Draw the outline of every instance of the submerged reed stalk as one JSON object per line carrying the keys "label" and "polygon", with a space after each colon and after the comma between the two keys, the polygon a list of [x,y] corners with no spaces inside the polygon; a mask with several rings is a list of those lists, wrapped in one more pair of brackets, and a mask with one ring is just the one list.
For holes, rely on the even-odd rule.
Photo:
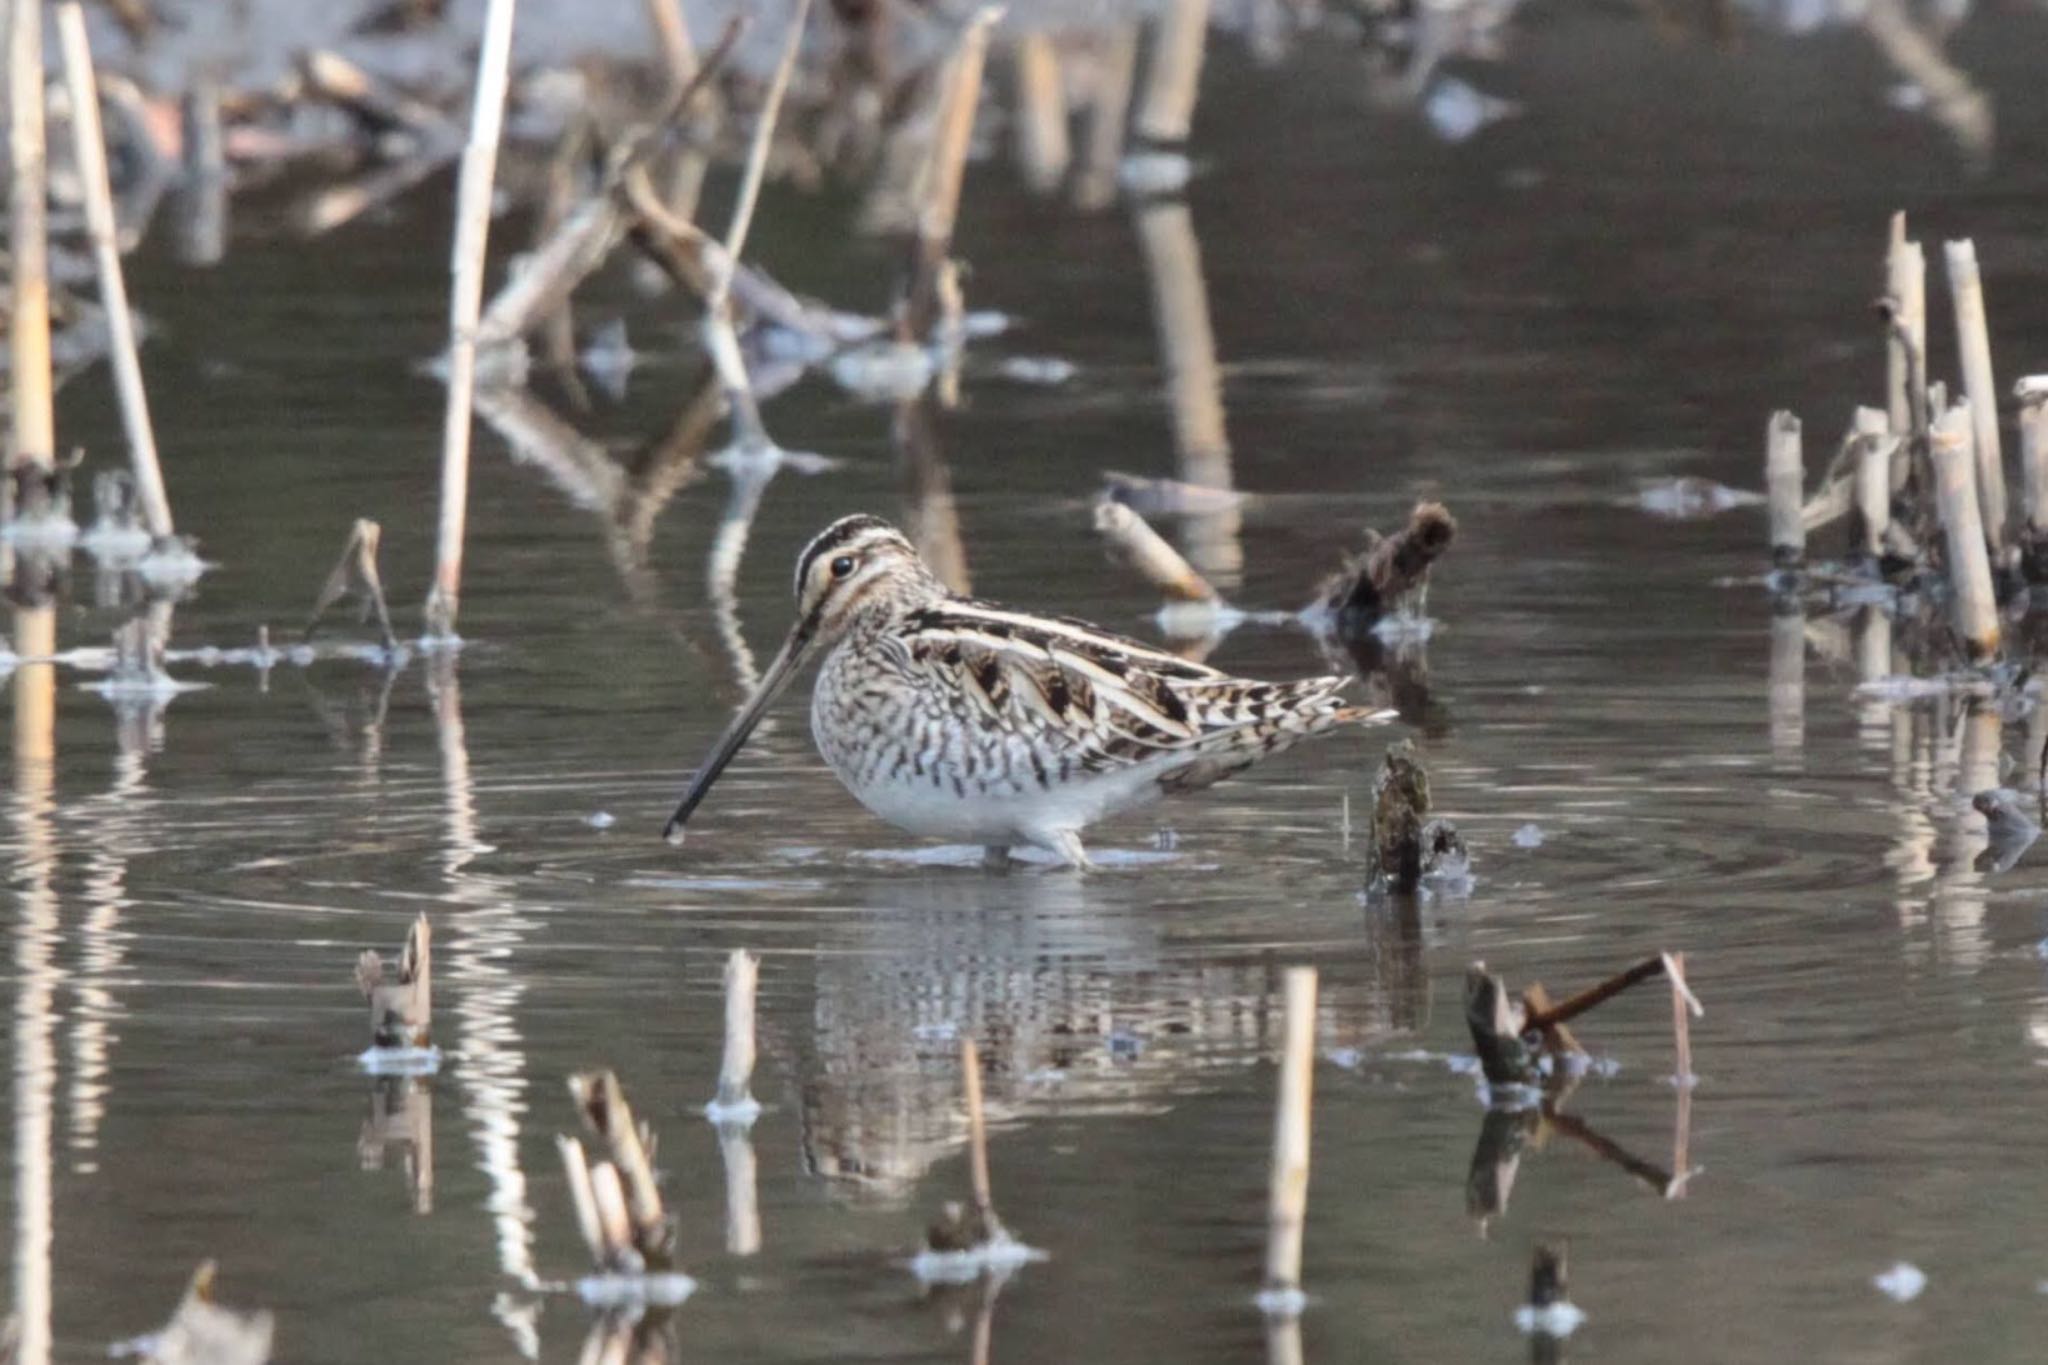
{"label": "submerged reed stalk", "polygon": [[107,316],[111,362],[139,500],[149,532],[160,540],[174,531],[140,366],[133,320],[126,294],[94,72],[82,8],[73,0],[58,7],[57,18],[70,101],[74,152],[83,186],[88,230],[94,255],[100,295]]}
{"label": "submerged reed stalk", "polygon": [[1261,1304],[1270,1313],[1288,1316],[1299,1312],[1302,1305],[1301,1272],[1309,1177],[1312,1090],[1318,978],[1314,967],[1292,967],[1284,974],[1284,1035],[1274,1129],[1269,1192],[1269,1229]]}
{"label": "submerged reed stalk", "polygon": [[[1925,432],[1927,420],[1926,371],[1925,256],[1920,243],[1906,238],[1906,216],[1902,211],[1892,215],[1886,262],[1886,310],[1888,314],[1887,371],[1888,414],[1892,430],[1901,436]],[[1903,462],[1893,486],[1895,491],[1903,481]]]}
{"label": "submerged reed stalk", "polygon": [[750,1082],[756,1059],[756,997],[760,959],[745,949],[736,949],[729,955],[724,972],[725,1029],[722,1061],[717,1093],[710,1112],[717,1121],[750,1122],[760,1108],[750,1092]]}
{"label": "submerged reed stalk", "polygon": [[54,466],[54,428],[49,306],[44,72],[41,4],[18,0],[8,6],[11,300],[9,342],[12,371],[12,441],[6,464],[33,464],[47,470]]}
{"label": "submerged reed stalk", "polygon": [[1767,431],[1766,478],[1771,550],[1774,562],[1781,567],[1794,568],[1804,563],[1805,529],[1802,512],[1804,478],[1802,428],[1798,418],[1788,411],[1778,411],[1771,416]]}
{"label": "submerged reed stalk", "polygon": [[435,577],[425,607],[427,631],[432,636],[446,641],[455,638],[463,563],[478,322],[481,305],[493,183],[502,130],[516,0],[489,0],[468,140],[462,152],[458,182],[456,227],[451,262],[450,334]]}
{"label": "submerged reed stalk", "polygon": [[1945,533],[1954,606],[1954,625],[1973,662],[1988,659],[1998,651],[2000,629],[1972,457],[1972,405],[1966,400],[1949,408],[1935,424],[1929,441],[1940,517]]}
{"label": "submerged reed stalk", "polygon": [[1967,239],[1945,243],[1945,252],[1956,325],[1964,393],[1970,406],[1978,501],[1986,538],[1993,555],[2004,549],[2007,501],[1985,300],[1974,243]]}

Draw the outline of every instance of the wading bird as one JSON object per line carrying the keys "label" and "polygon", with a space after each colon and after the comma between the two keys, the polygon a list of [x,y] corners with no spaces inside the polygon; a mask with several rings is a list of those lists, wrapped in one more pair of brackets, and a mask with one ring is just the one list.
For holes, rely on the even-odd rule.
{"label": "wading bird", "polygon": [[815,743],[840,782],[873,814],[915,835],[982,844],[993,865],[1019,844],[1047,848],[1078,869],[1090,868],[1080,835],[1092,823],[1167,795],[1199,790],[1303,739],[1346,723],[1383,721],[1395,714],[1346,706],[1336,693],[1346,680],[1335,675],[1277,684],[1232,677],[1077,620],[1017,612],[953,594],[932,574],[904,535],[877,517],[853,514],[830,525],[802,551],[795,573],[796,623],[756,688],[696,771],[663,836],[675,837],[777,696],[813,657],[826,654],[813,693],[811,720]]}

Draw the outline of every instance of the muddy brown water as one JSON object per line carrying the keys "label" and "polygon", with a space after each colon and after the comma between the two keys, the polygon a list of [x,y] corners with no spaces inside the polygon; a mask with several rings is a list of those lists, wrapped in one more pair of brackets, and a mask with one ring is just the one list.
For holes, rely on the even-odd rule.
{"label": "muddy brown water", "polygon": [[[2039,366],[2048,342],[2039,13],[1977,15],[1951,48],[1996,100],[2003,141],[1979,176],[1932,125],[1886,107],[1887,72],[1853,30],[1704,47],[1620,11],[1525,14],[1497,84],[1528,112],[1456,147],[1359,97],[1354,53],[1318,43],[1271,69],[1220,43],[1207,74],[1189,207],[1081,213],[1027,196],[1000,162],[971,175],[961,229],[974,302],[1020,319],[975,356],[1063,355],[1080,374],[1052,389],[978,373],[936,425],[975,591],[1147,633],[1145,591],[1099,564],[1085,509],[1101,468],[1174,472],[1144,234],[1199,243],[1243,510],[1238,601],[1294,607],[1362,524],[1391,525],[1419,493],[1446,497],[1462,528],[1430,599],[1425,754],[1477,858],[1477,886],[1405,918],[1361,900],[1362,848],[1343,839],[1343,801],[1360,817],[1386,734],[1347,735],[1098,833],[1096,847],[1131,855],[1097,877],[937,866],[853,805],[813,755],[799,698],[784,702],[673,851],[654,835],[737,691],[706,569],[730,480],[709,468],[664,510],[630,591],[597,513],[481,431],[458,689],[433,690],[416,659],[389,690],[356,665],[202,672],[145,743],[65,674],[48,799],[9,776],[12,1300],[48,1309],[56,1359],[84,1361],[160,1321],[199,1258],[220,1258],[224,1298],[277,1311],[281,1360],[574,1358],[589,1318],[578,1302],[521,1287],[583,1268],[551,1135],[574,1128],[563,1076],[607,1063],[657,1129],[685,1265],[703,1284],[679,1315],[685,1356],[742,1360],[965,1360],[975,1301],[925,1300],[901,1265],[936,1203],[965,1189],[953,1039],[971,1029],[988,1060],[998,1201],[1021,1236],[1052,1253],[1004,1287],[991,1326],[996,1360],[1247,1360],[1266,1351],[1256,1291],[1281,965],[1323,971],[1305,1359],[1509,1360],[1529,1352],[1511,1324],[1535,1241],[1568,1239],[1585,1359],[2029,1358],[2048,1314],[2038,1135],[2048,1118],[2048,1004],[2038,866],[1986,875],[1957,791],[1962,719],[1857,702],[1853,667],[1810,658],[1798,726],[1770,710],[1770,615],[1759,591],[1715,585],[1759,566],[1760,513],[1671,525],[1622,506],[1638,479],[1693,473],[1754,486],[1766,413],[1796,408],[1816,449],[1878,388],[1883,358],[1869,314],[1886,211],[1907,206],[1924,241],[1976,236],[2002,376]],[[438,341],[446,199],[435,188],[313,250],[244,209],[227,264],[195,273],[146,248],[132,284],[162,328],[145,356],[178,514],[221,565],[177,616],[177,643],[236,644],[298,620],[352,515],[384,522],[387,575],[409,614],[427,569],[441,391],[407,370]],[[1568,989],[1662,947],[1688,951],[1701,997],[1686,1198],[1665,1201],[1564,1131],[1523,1150],[1505,1213],[1475,1222],[1466,1183],[1485,1112],[1443,1057],[1468,1050],[1458,997],[1469,960]],[[788,564],[805,535],[844,511],[910,515],[889,412],[810,379],[768,408],[779,439],[844,463],[767,489],[737,578],[736,620],[757,660],[788,623]],[[401,1150],[366,1170],[357,1143],[372,1102],[349,964],[424,909],[436,922],[439,1077],[433,1082],[431,1213],[416,1213]],[[1664,997],[1648,991],[1586,1020],[1583,1036],[1619,1070],[1580,1086],[1569,1112],[1648,1163],[1670,1165],[1675,1108]],[[762,954],[756,1255],[727,1251],[727,1163],[699,1109],[715,1085],[724,953]],[[894,256],[849,234],[852,196],[769,190],[754,250],[792,284],[856,307],[881,302]],[[577,419],[624,459],[663,429],[697,375],[677,327],[612,274],[582,316],[624,312],[647,356],[624,402]],[[1298,630],[1245,627],[1212,656],[1230,670],[1284,678],[1325,666]],[[119,446],[109,390],[97,374],[64,391],[60,423],[101,457]],[[1902,1258],[1930,1277],[1918,1301],[1894,1306],[1869,1279]],[[65,642],[98,640],[104,615],[68,605]]]}

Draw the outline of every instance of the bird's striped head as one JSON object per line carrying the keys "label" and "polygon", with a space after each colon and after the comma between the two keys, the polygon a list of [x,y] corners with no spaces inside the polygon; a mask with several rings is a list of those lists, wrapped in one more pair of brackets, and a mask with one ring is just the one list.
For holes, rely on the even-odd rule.
{"label": "bird's striped head", "polygon": [[913,546],[901,533],[880,518],[858,513],[838,520],[813,539],[799,557],[795,574],[796,620],[780,651],[764,671],[757,687],[698,768],[664,833],[673,838],[747,739],[776,695],[794,679],[811,658],[840,638],[861,618],[884,621],[946,597],[946,590],[929,571]]}
{"label": "bird's striped head", "polygon": [[821,641],[836,639],[861,614],[879,610],[890,614],[922,604],[945,593],[908,539],[892,525],[870,514],[853,514],[831,524],[805,547],[798,559],[794,583],[798,632]]}

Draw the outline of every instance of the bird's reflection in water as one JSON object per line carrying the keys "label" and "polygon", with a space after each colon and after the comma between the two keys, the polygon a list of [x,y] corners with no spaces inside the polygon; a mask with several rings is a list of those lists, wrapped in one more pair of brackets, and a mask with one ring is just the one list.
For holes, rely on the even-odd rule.
{"label": "bird's reflection in water", "polygon": [[595,1321],[587,1334],[578,1357],[578,1365],[668,1365],[679,1358],[673,1315],[668,1309],[658,1309],[630,1312],[609,1311]]}
{"label": "bird's reflection in water", "polygon": [[[958,1038],[967,1032],[983,1050],[988,1116],[996,1124],[1055,1110],[1062,1116],[1162,1113],[1183,1096],[1228,1084],[1229,1076],[1272,1055],[1280,1038],[1279,970],[1288,953],[1220,946],[1206,955],[1168,936],[1173,917],[1148,897],[1125,901],[1086,878],[1023,871],[1007,877],[938,876],[875,883],[875,905],[821,952],[801,1098],[805,1163],[845,1191],[898,1203],[926,1171],[966,1141],[958,1103]],[[1374,1045],[1416,1030],[1428,1020],[1428,988],[1418,918],[1381,906],[1367,919],[1358,952],[1344,958],[1319,945],[1325,976],[1318,1035],[1327,1051]]]}

